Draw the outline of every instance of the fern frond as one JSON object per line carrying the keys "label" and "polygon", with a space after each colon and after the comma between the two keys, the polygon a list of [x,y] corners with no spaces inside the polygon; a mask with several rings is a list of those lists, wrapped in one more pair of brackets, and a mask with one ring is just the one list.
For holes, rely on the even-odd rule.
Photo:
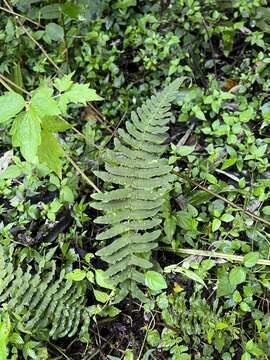
{"label": "fern frond", "polygon": [[111,226],[97,236],[97,240],[113,239],[111,243],[98,251],[97,255],[109,264],[106,274],[116,285],[121,283],[123,287],[127,286],[132,295],[142,300],[146,298],[136,284],[144,284],[143,270],[151,268],[152,263],[144,257],[156,247],[160,231],[156,229],[161,221],[158,216],[164,201],[164,195],[170,187],[170,183],[173,179],[167,159],[161,157],[167,146],[163,145],[167,137],[168,124],[174,116],[170,111],[170,104],[175,99],[180,83],[176,80],[162,91],[149,99],[135,112],[131,112],[131,121],[126,122],[126,130],[122,129],[118,130],[119,139],[114,139],[114,150],[107,150],[105,157],[105,171],[96,171],[95,175],[107,183],[117,186],[110,191],[91,195],[95,201],[91,204],[93,208],[103,211],[104,215],[97,218],[95,223],[111,225]]}
{"label": "fern frond", "polygon": [[83,322],[82,328],[85,334],[88,330],[89,322],[89,316],[83,314],[87,314],[86,299],[86,286],[84,282],[77,283],[65,279],[65,273],[64,269],[58,276],[56,273],[56,265],[53,260],[48,269],[36,272],[30,265],[25,269],[19,265],[15,270],[12,262],[12,258],[5,256],[2,246],[0,244],[0,303],[5,305],[10,314],[14,315],[16,319],[20,318],[24,329],[39,337],[56,339],[61,337],[74,335],[78,329],[80,322]]}

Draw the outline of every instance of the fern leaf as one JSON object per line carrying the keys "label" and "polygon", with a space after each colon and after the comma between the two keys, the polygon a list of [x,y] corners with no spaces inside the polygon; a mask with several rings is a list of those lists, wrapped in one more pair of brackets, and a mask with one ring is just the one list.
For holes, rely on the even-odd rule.
{"label": "fern leaf", "polygon": [[88,329],[89,323],[89,316],[84,320],[82,315],[87,313],[86,302],[86,286],[84,282],[79,283],[75,283],[65,279],[65,273],[64,269],[58,276],[56,273],[56,263],[52,261],[49,268],[41,270],[35,273],[34,269],[29,265],[25,271],[24,267],[18,266],[15,270],[12,261],[12,253],[7,258],[0,244],[0,271],[2,276],[0,279],[0,301],[5,303],[6,309],[10,312],[10,316],[14,316],[14,323],[19,319],[19,324],[25,331],[29,331],[39,337],[56,339],[67,335],[70,336],[76,333],[81,321],[83,324],[83,330],[85,334]]}
{"label": "fern leaf", "polygon": [[103,240],[114,239],[111,243],[100,249],[96,254],[110,265],[105,274],[116,284],[121,283],[122,289],[129,289],[133,297],[145,300],[145,296],[136,284],[144,285],[144,270],[152,267],[152,263],[144,258],[142,254],[148,254],[156,247],[160,231],[155,229],[161,221],[158,215],[164,202],[164,195],[168,190],[173,179],[171,172],[171,167],[166,159],[161,157],[166,149],[165,141],[167,137],[168,123],[174,118],[170,110],[171,102],[175,99],[180,82],[176,80],[159,93],[149,99],[135,112],[131,112],[131,121],[126,122],[126,130],[122,129],[118,130],[119,139],[114,139],[114,150],[107,150],[105,157],[105,171],[96,171],[95,175],[100,178],[106,183],[112,184],[112,190],[106,192],[93,195],[92,207],[105,213],[94,220],[99,224],[106,224],[110,226],[97,236],[97,240]]}

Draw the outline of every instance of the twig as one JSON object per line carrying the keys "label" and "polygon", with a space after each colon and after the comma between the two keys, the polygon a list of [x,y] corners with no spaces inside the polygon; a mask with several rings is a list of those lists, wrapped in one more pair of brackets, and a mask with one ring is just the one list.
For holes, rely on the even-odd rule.
{"label": "twig", "polygon": [[[170,247],[159,247],[158,250],[162,250],[175,253],[192,255],[199,256],[207,257],[220,258],[225,259],[229,261],[234,261],[243,263],[245,261],[243,256],[236,255],[223,253],[212,251],[207,251],[194,249],[180,248],[179,248],[175,250]],[[270,260],[266,259],[258,259],[256,263],[256,264],[261,265],[265,265],[270,266]]]}
{"label": "twig", "polygon": [[86,182],[98,192],[102,192],[99,189],[92,181],[83,171],[73,160],[69,155],[65,154],[65,155],[67,159],[72,165],[79,173]]}
{"label": "twig", "polygon": [[64,352],[59,346],[54,344],[50,342],[49,341],[49,345],[56,349],[64,358],[68,360],[72,360],[71,358],[67,356]]}
{"label": "twig", "polygon": [[[22,92],[29,96],[31,96],[30,92],[27,91],[15,83],[11,80],[4,76],[5,75],[0,74],[0,78],[5,82],[7,82],[14,87],[15,87]],[[9,90],[12,90],[10,87]]]}
{"label": "twig", "polygon": [[93,104],[89,103],[88,102],[89,107],[98,115],[98,119],[105,127],[111,134],[114,134],[113,130],[112,130],[108,127],[106,123],[106,119],[103,115]]}
{"label": "twig", "polygon": [[8,8],[2,7],[0,5],[0,10],[2,10],[15,16],[20,17],[28,21],[29,22],[30,22],[39,27],[43,28],[45,27],[40,24],[41,23],[36,22],[29,18],[24,15],[18,13],[12,10],[6,9]]}
{"label": "twig", "polygon": [[8,84],[6,84],[6,82],[1,78],[1,74],[0,76],[0,82],[7,90],[11,91],[12,90]]}
{"label": "twig", "polygon": [[183,175],[178,172],[173,170],[172,173],[173,173],[187,182],[190,183],[213,196],[222,200],[229,205],[234,208],[255,219],[256,220],[269,226],[270,228],[270,221],[267,220],[257,215],[250,211],[245,209],[240,206],[235,204],[224,197],[209,189],[200,184],[196,181]]}
{"label": "twig", "polygon": [[[63,74],[62,70],[58,67],[58,66],[52,59],[43,47],[43,46],[39,44],[37,40],[36,41],[32,35],[23,24],[18,17],[15,17],[15,18],[18,22],[22,28],[25,32],[28,37],[35,43],[45,56],[48,60],[55,68],[59,73]],[[11,12],[13,12],[13,10],[8,1],[6,0],[4,0],[4,2]]]}
{"label": "twig", "polygon": [[106,142],[102,147],[105,148],[116,135],[118,129],[125,117],[127,112],[126,111],[120,120],[112,133],[109,138]]}
{"label": "twig", "polygon": [[147,326],[145,335],[141,346],[139,354],[137,358],[137,360],[140,360],[145,344],[149,331],[151,328],[153,323],[155,323],[155,315],[152,315],[152,317],[149,324]]}

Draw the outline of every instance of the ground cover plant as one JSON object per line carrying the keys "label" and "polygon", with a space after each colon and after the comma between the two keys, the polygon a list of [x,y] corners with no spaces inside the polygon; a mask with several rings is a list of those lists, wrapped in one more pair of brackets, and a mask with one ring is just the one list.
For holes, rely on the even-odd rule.
{"label": "ground cover plant", "polygon": [[269,238],[270,216],[269,190],[270,60],[270,8],[267,0],[98,0],[3,0],[0,5],[0,318],[0,359],[55,359],[104,359],[243,360],[270,358],[270,255]]}

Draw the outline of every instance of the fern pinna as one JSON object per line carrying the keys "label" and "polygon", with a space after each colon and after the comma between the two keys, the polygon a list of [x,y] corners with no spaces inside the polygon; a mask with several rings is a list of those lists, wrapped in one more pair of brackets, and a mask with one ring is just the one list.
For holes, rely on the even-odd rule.
{"label": "fern pinna", "polygon": [[31,333],[47,340],[49,337],[55,339],[67,336],[71,337],[77,332],[80,322],[83,322],[80,333],[81,337],[87,335],[90,321],[90,317],[88,309],[85,305],[86,301],[86,284],[83,282],[78,283],[65,279],[65,269],[58,276],[56,273],[56,265],[54,261],[51,261],[48,268],[36,271],[29,265],[25,270],[20,266],[14,268],[11,255],[7,256],[3,248],[0,244],[0,312],[2,307],[14,315],[20,330]]}
{"label": "fern pinna", "polygon": [[96,253],[110,266],[105,273],[115,285],[121,283],[123,289],[131,292],[132,296],[141,299],[145,297],[136,284],[145,284],[143,271],[152,267],[152,263],[148,260],[152,249],[157,248],[157,240],[162,232],[157,228],[161,221],[158,215],[164,200],[164,194],[168,190],[172,177],[167,159],[161,157],[167,146],[163,145],[167,137],[168,124],[171,120],[170,103],[175,99],[179,85],[179,80],[175,80],[161,92],[147,100],[137,111],[131,113],[131,121],[126,121],[126,130],[118,129],[118,138],[114,142],[114,150],[107,150],[105,156],[105,171],[96,171],[95,175],[107,183],[114,185],[112,189],[103,193],[96,193],[91,196],[97,201],[91,203],[92,208],[105,212],[104,216],[97,217],[95,222],[99,224],[108,224],[112,226],[97,236],[97,240],[114,240],[109,244]]}

